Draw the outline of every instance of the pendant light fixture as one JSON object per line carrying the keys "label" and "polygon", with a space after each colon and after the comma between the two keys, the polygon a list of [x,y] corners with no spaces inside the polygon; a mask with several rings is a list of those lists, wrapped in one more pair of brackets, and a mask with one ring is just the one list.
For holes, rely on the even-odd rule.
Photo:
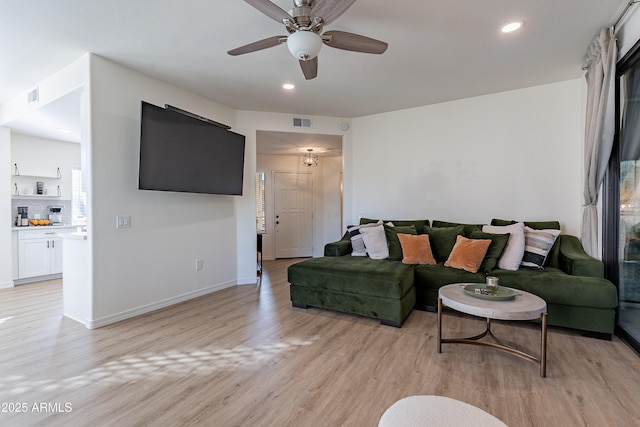
{"label": "pendant light fixture", "polygon": [[309,167],[314,167],[318,166],[318,156],[314,154],[313,153],[313,149],[309,148],[308,150],[307,148],[307,152],[308,153],[303,156],[303,165]]}

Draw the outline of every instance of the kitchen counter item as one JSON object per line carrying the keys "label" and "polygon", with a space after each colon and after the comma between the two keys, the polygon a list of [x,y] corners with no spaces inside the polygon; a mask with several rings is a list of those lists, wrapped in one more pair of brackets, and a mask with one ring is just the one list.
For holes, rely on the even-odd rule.
{"label": "kitchen counter item", "polygon": [[62,222],[62,214],[63,206],[50,206],[48,207],[49,213],[49,222],[55,224],[63,223]]}

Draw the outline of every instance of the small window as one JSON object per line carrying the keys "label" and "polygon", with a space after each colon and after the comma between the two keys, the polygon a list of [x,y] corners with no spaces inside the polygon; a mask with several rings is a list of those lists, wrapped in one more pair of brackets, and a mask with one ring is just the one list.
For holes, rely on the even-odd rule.
{"label": "small window", "polygon": [[265,204],[265,172],[257,172],[256,175],[256,228],[258,233],[266,233],[265,217],[266,213]]}
{"label": "small window", "polygon": [[82,191],[82,173],[80,169],[74,168],[72,171],[72,224],[86,224],[86,192]]}

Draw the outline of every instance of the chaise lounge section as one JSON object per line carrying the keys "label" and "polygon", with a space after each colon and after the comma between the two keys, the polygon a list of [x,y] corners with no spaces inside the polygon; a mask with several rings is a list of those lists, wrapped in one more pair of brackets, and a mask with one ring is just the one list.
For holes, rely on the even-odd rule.
{"label": "chaise lounge section", "polygon": [[288,270],[288,279],[291,284],[290,291],[293,306],[303,308],[310,306],[335,310],[380,319],[382,324],[400,327],[416,305],[416,296],[414,284],[414,267],[397,261],[386,261],[382,262],[365,257],[326,257],[310,259],[290,266]]}

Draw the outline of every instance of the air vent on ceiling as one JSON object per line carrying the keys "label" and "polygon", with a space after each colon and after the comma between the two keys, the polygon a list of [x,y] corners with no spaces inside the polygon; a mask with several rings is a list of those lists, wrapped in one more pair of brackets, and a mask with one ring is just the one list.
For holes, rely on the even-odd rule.
{"label": "air vent on ceiling", "polygon": [[312,119],[308,117],[293,117],[293,127],[304,128],[311,128],[312,126]]}

